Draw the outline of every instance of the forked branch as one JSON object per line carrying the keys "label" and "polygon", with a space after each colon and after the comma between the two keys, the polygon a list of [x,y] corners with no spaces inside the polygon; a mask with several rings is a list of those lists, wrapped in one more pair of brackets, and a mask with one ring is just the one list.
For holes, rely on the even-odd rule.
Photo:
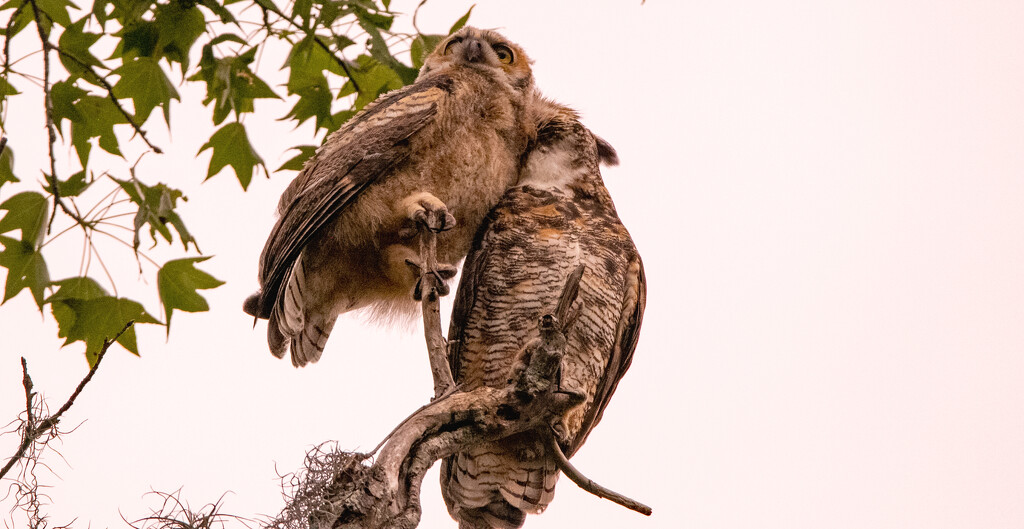
{"label": "forked branch", "polygon": [[[341,452],[319,453],[311,463],[307,457],[307,472],[294,491],[288,505],[267,527],[275,529],[344,529],[415,528],[421,517],[420,494],[423,477],[434,462],[480,443],[496,441],[525,431],[534,431],[548,437],[559,468],[582,489],[647,515],[652,512],[649,507],[602,487],[578,472],[566,459],[552,433],[552,427],[560,422],[565,413],[582,402],[585,396],[562,390],[559,383],[560,367],[566,344],[565,332],[573,325],[577,313],[571,310],[583,272],[582,266],[570,274],[555,313],[542,315],[539,322],[540,336],[529,343],[519,365],[514,367],[509,385],[503,388],[481,387],[468,392],[455,388],[447,361],[445,344],[440,325],[438,301],[434,274],[428,273],[437,262],[433,252],[437,236],[428,230],[421,230],[422,295],[425,331],[435,383],[435,398],[402,422],[373,454]],[[328,464],[333,472],[322,472]]]}
{"label": "forked branch", "polygon": [[26,402],[26,418],[22,427],[22,442],[0,471],[0,479],[7,475],[17,462],[26,456],[32,444],[45,434],[55,428],[63,414],[69,410],[85,387],[91,380],[110,346],[116,341],[133,325],[135,321],[129,321],[114,337],[106,339],[97,356],[96,361],[87,374],[79,383],[73,392],[56,413],[45,417],[37,417],[35,413],[33,383],[28,371],[26,358],[22,357],[21,362],[23,373],[23,384]]}

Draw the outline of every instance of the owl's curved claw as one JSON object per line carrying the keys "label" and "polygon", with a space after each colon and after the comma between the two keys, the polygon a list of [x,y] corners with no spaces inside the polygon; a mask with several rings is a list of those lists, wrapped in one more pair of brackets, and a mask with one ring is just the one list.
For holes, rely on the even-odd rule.
{"label": "owl's curved claw", "polygon": [[454,216],[450,214],[443,205],[441,209],[428,210],[426,209],[420,209],[415,211],[413,217],[414,221],[425,226],[431,231],[435,233],[439,233],[453,228],[456,224]]}
{"label": "owl's curved claw", "polygon": [[[436,279],[436,295],[442,297],[450,294],[450,287],[444,282],[456,276],[457,268],[451,265],[438,263],[437,268],[426,272],[430,274]],[[423,292],[423,268],[421,264],[411,259],[406,259],[405,262],[418,278],[413,289],[413,296],[414,300],[418,301],[422,300]]]}
{"label": "owl's curved claw", "polygon": [[432,232],[437,233],[449,230],[456,226],[456,220],[441,200],[429,193],[423,192],[408,196],[403,201],[406,217],[418,225],[422,224]]}

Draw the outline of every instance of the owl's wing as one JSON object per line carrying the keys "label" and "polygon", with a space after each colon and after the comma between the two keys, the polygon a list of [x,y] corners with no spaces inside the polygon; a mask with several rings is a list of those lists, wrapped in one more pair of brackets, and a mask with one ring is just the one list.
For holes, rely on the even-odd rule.
{"label": "owl's wing", "polygon": [[[457,289],[452,310],[448,335],[448,358],[454,381],[459,384],[460,380],[459,367],[461,363],[461,357],[463,346],[463,332],[476,302],[478,282],[484,278],[482,274],[487,261],[486,240],[486,235],[484,235],[468,254],[463,265],[460,282]],[[491,221],[491,215],[489,215],[478,233],[482,234],[488,234]]]}
{"label": "owl's wing", "polygon": [[313,235],[356,198],[363,189],[407,160],[410,154],[408,139],[429,124],[437,114],[440,101],[453,90],[450,78],[435,76],[390,93],[365,108],[338,131],[331,135],[283,194],[279,206],[280,217],[271,232],[260,258],[260,278],[261,290],[257,314],[265,319],[269,316],[292,267],[304,247]]}
{"label": "owl's wing", "polygon": [[585,415],[580,429],[567,448],[566,455],[570,457],[583,445],[588,435],[600,420],[606,407],[620,380],[630,365],[637,342],[646,301],[646,280],[641,259],[636,255],[627,272],[624,302],[616,330],[616,337],[608,364],[595,392],[593,402]]}

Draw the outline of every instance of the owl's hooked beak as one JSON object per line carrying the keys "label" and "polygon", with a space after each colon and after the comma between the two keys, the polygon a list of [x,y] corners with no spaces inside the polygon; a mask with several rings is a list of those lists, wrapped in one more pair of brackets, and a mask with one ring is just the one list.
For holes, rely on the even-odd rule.
{"label": "owl's hooked beak", "polygon": [[463,59],[467,62],[482,62],[485,56],[484,43],[479,39],[472,37],[468,37],[462,42],[461,51]]}

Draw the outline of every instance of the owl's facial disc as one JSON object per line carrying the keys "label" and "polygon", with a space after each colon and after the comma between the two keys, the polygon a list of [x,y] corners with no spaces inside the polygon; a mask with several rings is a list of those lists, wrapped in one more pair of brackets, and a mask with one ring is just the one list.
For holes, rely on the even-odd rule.
{"label": "owl's facial disc", "polygon": [[532,84],[532,77],[529,59],[521,49],[496,32],[488,30],[482,30],[467,26],[445,40],[426,58],[420,72],[420,77],[439,70],[452,67],[468,66],[509,82],[517,90],[526,91]]}

